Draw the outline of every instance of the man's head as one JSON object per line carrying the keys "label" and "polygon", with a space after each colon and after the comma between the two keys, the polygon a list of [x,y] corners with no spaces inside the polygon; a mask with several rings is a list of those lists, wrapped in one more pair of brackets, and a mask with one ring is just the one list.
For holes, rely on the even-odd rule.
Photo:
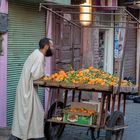
{"label": "man's head", "polygon": [[46,38],[41,39],[39,42],[39,48],[42,53],[47,57],[54,55],[53,54],[53,43],[51,39],[44,37]]}

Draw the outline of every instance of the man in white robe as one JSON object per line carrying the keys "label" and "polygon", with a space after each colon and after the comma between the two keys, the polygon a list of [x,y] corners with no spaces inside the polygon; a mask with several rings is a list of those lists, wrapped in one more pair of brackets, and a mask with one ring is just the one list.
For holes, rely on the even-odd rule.
{"label": "man in white robe", "polygon": [[16,94],[14,116],[12,128],[12,134],[9,140],[15,140],[19,139],[23,140],[34,139],[40,140],[38,139],[45,139],[44,136],[44,110],[42,105],[37,94],[37,89],[33,86],[33,81],[38,79],[44,76],[44,64],[45,56],[52,56],[52,49],[53,49],[52,45],[53,45],[51,40],[47,38],[44,38],[40,40],[39,45],[39,49],[34,50],[29,56],[24,64],[20,79],[17,87]]}

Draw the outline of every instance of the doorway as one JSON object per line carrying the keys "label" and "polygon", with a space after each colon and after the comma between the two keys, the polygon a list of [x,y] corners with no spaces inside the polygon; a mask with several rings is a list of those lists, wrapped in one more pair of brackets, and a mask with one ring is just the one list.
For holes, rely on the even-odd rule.
{"label": "doorway", "polygon": [[108,29],[106,30],[103,29],[99,31],[99,68],[107,72],[112,74],[113,72],[113,33],[111,29]]}

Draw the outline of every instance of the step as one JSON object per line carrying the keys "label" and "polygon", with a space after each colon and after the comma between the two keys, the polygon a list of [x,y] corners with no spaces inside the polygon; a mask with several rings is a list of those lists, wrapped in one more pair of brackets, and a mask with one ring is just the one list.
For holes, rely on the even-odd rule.
{"label": "step", "polygon": [[0,127],[0,136],[9,136],[11,133],[11,129],[6,127],[7,128],[4,128]]}

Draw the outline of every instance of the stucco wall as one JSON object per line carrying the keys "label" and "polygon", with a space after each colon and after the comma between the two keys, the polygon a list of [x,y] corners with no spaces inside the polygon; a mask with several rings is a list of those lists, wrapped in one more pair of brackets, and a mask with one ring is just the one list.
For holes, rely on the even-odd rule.
{"label": "stucco wall", "polygon": [[[3,52],[1,56],[0,54],[0,127],[5,127],[6,125],[6,81],[7,77],[6,79],[7,75],[7,42],[8,34],[6,33],[2,35],[3,40],[2,43]],[[8,5],[7,0],[2,0],[0,6],[0,13],[8,13]]]}

